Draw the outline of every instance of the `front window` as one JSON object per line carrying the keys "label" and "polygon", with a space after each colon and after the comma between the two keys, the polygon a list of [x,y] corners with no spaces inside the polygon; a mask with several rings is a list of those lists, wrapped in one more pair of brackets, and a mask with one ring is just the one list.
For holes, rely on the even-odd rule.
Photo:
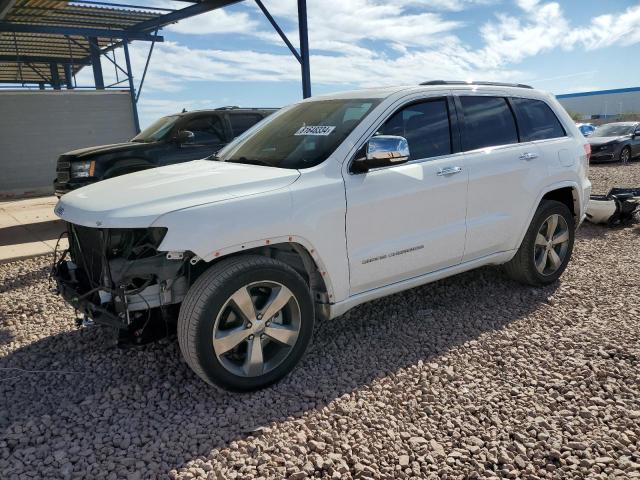
{"label": "front window", "polygon": [[449,114],[446,99],[435,99],[410,105],[398,111],[386,121],[376,133],[376,135],[391,135],[405,137],[408,142],[411,159],[423,159],[447,155],[452,153],[449,118]]}
{"label": "front window", "polygon": [[321,163],[331,154],[362,120],[381,101],[377,99],[341,99],[339,100],[322,100],[299,103],[270,118],[258,129],[221,150],[215,158],[223,161],[263,165],[280,168],[301,169],[312,167]]}
{"label": "front window", "polygon": [[614,137],[618,136],[631,135],[634,130],[634,125],[618,124],[608,124],[598,127],[593,134],[592,137]]}
{"label": "front window", "polygon": [[170,132],[177,121],[180,117],[176,115],[172,116],[167,116],[159,119],[146,128],[131,140],[133,142],[142,142],[142,143],[158,141],[162,139]]}

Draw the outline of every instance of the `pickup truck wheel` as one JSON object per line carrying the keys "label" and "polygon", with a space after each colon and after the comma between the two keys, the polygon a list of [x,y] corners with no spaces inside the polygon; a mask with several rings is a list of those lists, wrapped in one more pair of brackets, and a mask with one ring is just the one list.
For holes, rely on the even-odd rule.
{"label": "pickup truck wheel", "polygon": [[564,271],[571,257],[575,236],[575,226],[573,216],[565,204],[551,200],[543,200],[537,210],[521,245],[514,258],[505,265],[506,272],[514,279],[522,283],[534,286],[542,286],[555,282]]}
{"label": "pickup truck wheel", "polygon": [[181,307],[178,322],[178,340],[183,355],[190,367],[208,383],[233,391],[250,391],[265,387],[279,380],[292,370],[302,357],[311,339],[314,320],[314,306],[308,285],[298,273],[286,264],[266,257],[256,256],[242,256],[221,261],[202,274],[190,289]]}

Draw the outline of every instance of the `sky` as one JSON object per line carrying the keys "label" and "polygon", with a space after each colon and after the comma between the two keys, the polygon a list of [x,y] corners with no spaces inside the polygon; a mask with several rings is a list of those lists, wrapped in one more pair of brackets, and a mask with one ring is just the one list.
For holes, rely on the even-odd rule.
{"label": "sky", "polygon": [[[526,83],[555,94],[604,89],[640,86],[640,62],[634,61],[640,54],[640,2],[630,0],[568,0],[559,2],[539,0],[307,0],[311,65],[312,94],[318,94],[384,85],[406,85],[434,79],[459,80],[486,80]],[[300,66],[253,1],[246,1],[165,27],[161,32],[166,41],[156,44],[140,99],[139,110],[143,127],[160,116],[180,111],[231,105],[246,107],[279,107],[301,100]],[[298,45],[296,0],[262,0],[294,45]],[[134,75],[139,83],[150,43],[134,42],[131,47]],[[136,4],[183,9],[185,3],[166,0],[130,0]],[[92,84],[91,68],[85,68],[78,77],[78,83]],[[114,79],[113,65],[103,59],[105,82]]]}

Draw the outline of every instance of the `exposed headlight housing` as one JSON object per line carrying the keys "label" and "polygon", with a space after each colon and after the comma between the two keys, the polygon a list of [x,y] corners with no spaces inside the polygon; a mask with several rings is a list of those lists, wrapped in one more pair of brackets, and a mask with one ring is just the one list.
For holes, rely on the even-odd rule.
{"label": "exposed headlight housing", "polygon": [[71,162],[70,173],[71,178],[86,178],[94,176],[95,165],[95,161],[81,161],[77,162]]}

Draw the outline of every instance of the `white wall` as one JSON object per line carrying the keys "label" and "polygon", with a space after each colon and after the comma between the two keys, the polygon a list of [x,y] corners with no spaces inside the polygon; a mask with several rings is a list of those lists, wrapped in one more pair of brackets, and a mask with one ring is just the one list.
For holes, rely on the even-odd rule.
{"label": "white wall", "polygon": [[593,115],[605,115],[609,116],[627,113],[636,113],[640,112],[640,92],[627,92],[623,93],[613,93],[597,95],[578,96],[567,98],[558,98],[558,100],[564,107],[567,111],[580,114],[589,118]]}
{"label": "white wall", "polygon": [[52,183],[55,177],[56,161],[60,154],[78,148],[126,141],[136,135],[129,92],[89,91],[64,91],[10,91],[0,92],[0,197],[53,192]]}

